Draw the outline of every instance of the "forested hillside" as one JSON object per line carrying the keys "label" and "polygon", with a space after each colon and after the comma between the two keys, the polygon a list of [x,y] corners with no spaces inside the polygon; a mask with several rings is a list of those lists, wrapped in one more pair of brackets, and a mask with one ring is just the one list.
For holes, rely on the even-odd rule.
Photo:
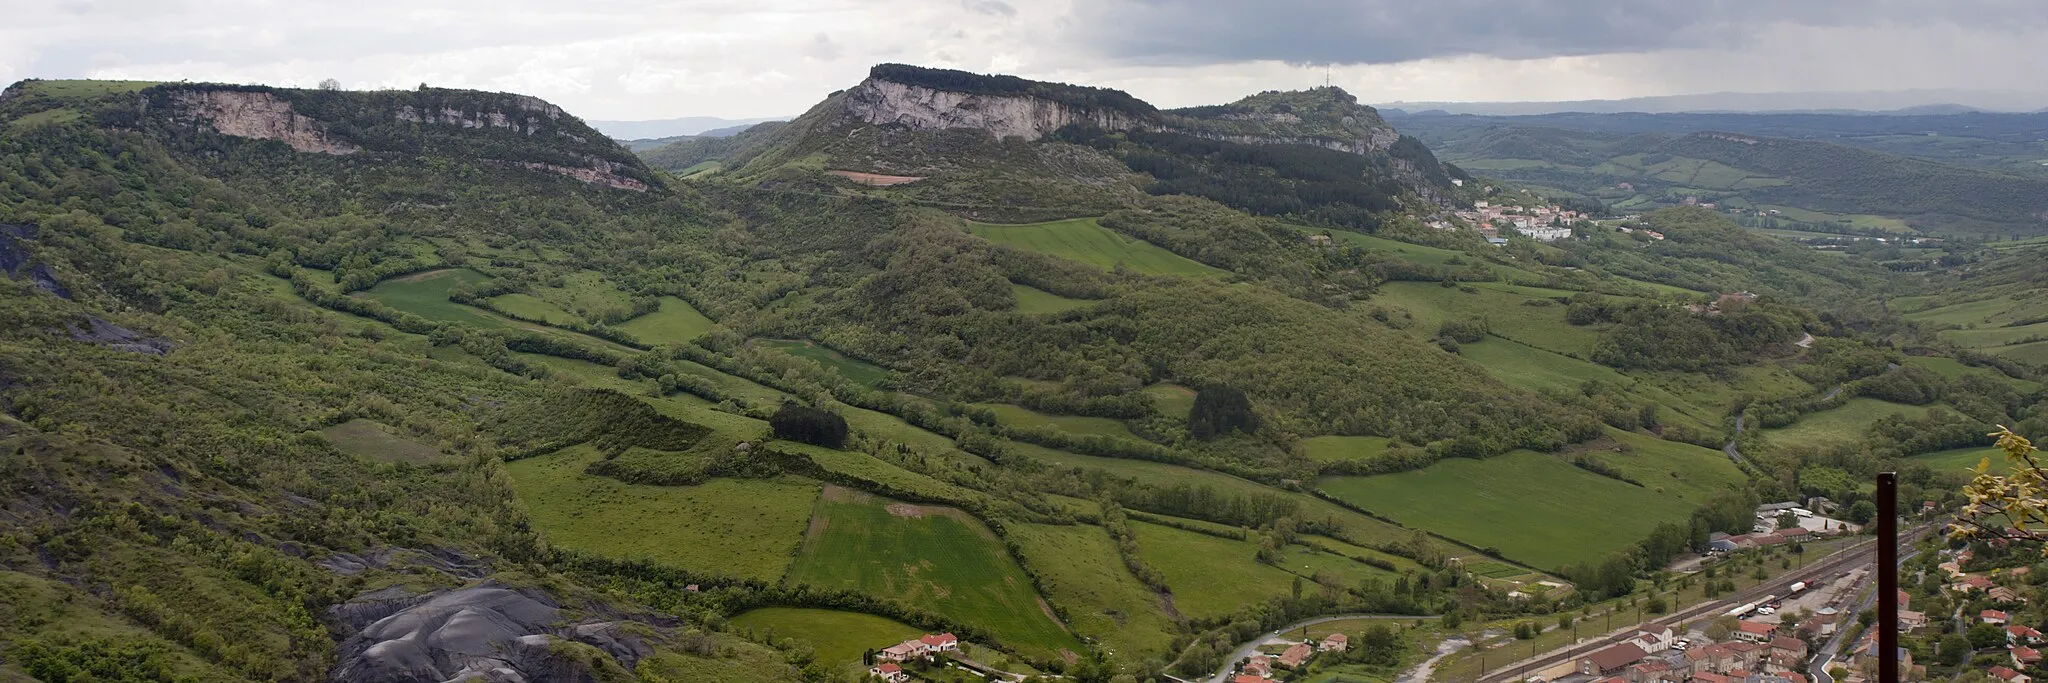
{"label": "forested hillside", "polygon": [[[1374,613],[1492,625],[1681,594],[1660,569],[1716,532],[1745,531],[1751,504],[1803,494],[1862,500],[1852,475],[1905,467],[1913,501],[1954,489],[1935,467],[1994,423],[2041,429],[2041,360],[1978,349],[1913,313],[1973,303],[1958,292],[1995,281],[2014,303],[2031,274],[2019,259],[1969,251],[1954,272],[1900,274],[1864,254],[1817,252],[1692,208],[1653,212],[1629,232],[1587,220],[1556,242],[1427,227],[1456,208],[1540,199],[1443,163],[1338,90],[1261,94],[1221,108],[1164,112],[1115,91],[884,65],[860,94],[838,92],[789,125],[757,127],[716,148],[647,150],[645,163],[554,106],[522,96],[442,90],[343,92],[187,84],[27,81],[0,98],[0,392],[0,680],[443,680],[502,666],[531,679],[862,681],[868,653],[926,633],[953,632],[985,666],[1096,683],[1210,675],[1238,642],[1309,615]],[[1421,653],[1405,645],[1329,664],[1383,678]],[[989,106],[923,110],[899,95],[911,86]]]}

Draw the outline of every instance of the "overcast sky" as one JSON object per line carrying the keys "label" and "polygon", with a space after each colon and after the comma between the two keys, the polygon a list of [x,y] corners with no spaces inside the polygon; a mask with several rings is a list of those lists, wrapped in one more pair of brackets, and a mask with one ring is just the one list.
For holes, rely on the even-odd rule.
{"label": "overcast sky", "polygon": [[446,86],[521,92],[549,99],[588,119],[649,119],[687,116],[756,117],[799,113],[829,92],[856,84],[874,62],[903,62],[1120,88],[1166,108],[1227,101],[1261,90],[1302,88],[1330,78],[1367,102],[1575,100],[1695,93],[1931,89],[2042,90],[2040,39],[2048,25],[2048,2],[2037,0],[985,0],[494,0],[487,2],[392,0],[0,0],[0,83],[29,77],[179,79],[309,86],[331,76],[351,88]]}

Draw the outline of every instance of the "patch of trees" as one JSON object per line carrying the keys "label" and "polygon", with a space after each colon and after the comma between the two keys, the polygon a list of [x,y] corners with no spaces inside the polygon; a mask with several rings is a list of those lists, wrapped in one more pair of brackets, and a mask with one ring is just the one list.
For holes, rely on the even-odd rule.
{"label": "patch of trees", "polygon": [[1199,388],[1188,418],[1189,431],[1194,438],[1204,440],[1220,437],[1235,431],[1240,431],[1248,434],[1257,431],[1260,420],[1253,411],[1249,400],[1242,391],[1227,386],[1211,384]]}
{"label": "patch of trees", "polygon": [[786,401],[769,420],[771,428],[776,437],[836,449],[844,446],[849,428],[844,418],[835,413]]}
{"label": "patch of trees", "polygon": [[1112,152],[1135,172],[1148,174],[1156,180],[1147,192],[1157,195],[1181,194],[1202,197],[1257,215],[1280,216],[1316,224],[1369,232],[1381,225],[1377,214],[1400,208],[1398,198],[1406,189],[1395,175],[1387,156],[1370,157],[1311,145],[1238,143],[1179,133],[1134,131],[1117,138],[1086,131],[1069,132],[1068,139]]}
{"label": "patch of trees", "polygon": [[[1800,337],[1804,321],[1799,312],[1771,306],[1750,306],[1739,309],[1699,315],[1679,307],[1649,302],[1632,302],[1624,305],[1586,306],[1596,312],[1596,319],[1617,323],[1594,349],[1593,360],[1611,367],[1695,371],[1755,362],[1774,349],[1781,349]],[[1569,320],[1582,320],[1585,314],[1567,313]]]}

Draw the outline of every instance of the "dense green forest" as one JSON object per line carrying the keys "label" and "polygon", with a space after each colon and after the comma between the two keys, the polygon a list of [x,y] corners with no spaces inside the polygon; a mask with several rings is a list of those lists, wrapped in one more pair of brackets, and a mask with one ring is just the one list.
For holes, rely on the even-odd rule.
{"label": "dense green forest", "polygon": [[[725,169],[681,179],[658,169],[707,155],[646,164],[551,105],[518,96],[441,90],[350,92],[148,83],[23,82],[0,105],[0,408],[0,676],[109,680],[312,680],[375,665],[360,616],[498,588],[561,612],[545,658],[603,680],[859,680],[857,654],[919,631],[952,631],[1012,667],[1095,683],[1211,674],[1236,642],[1306,616],[1359,611],[1496,623],[1660,594],[1665,562],[1747,522],[1748,505],[1804,494],[1863,500],[1859,479],[1884,467],[1907,472],[1908,500],[1948,500],[1954,476],[1936,461],[1999,423],[2040,434],[2045,360],[2030,354],[2039,251],[1975,246],[1939,272],[1899,273],[1864,253],[1821,253],[1686,207],[1645,216],[1662,241],[1588,222],[1568,241],[1489,244],[1468,231],[1430,230],[1422,219],[1493,189],[1383,126],[1343,95],[1266,93],[1220,109],[1157,114],[1251,125],[1236,114],[1298,113],[1331,135],[1384,135],[1384,152],[1290,143],[1292,121],[1230,141],[1187,131],[1074,131],[1042,142],[854,124],[836,95],[797,121],[736,136]],[[1655,512],[1565,511],[1563,520],[1487,519],[1511,541],[1437,523],[1461,515],[1455,492],[1424,517],[1356,490],[1472,465],[1531,473],[1499,498],[1524,507],[1562,487]],[[1150,110],[1095,89],[885,65],[876,73],[942,87]],[[271,96],[327,145],[308,152],[213,117],[202,103],[225,94]],[[1538,547],[1514,542],[1536,523],[1615,527]],[[826,171],[931,173],[903,186],[864,186]],[[850,645],[801,627],[826,617],[849,623]],[[1515,587],[1556,579],[1567,588],[1518,600]],[[551,167],[600,171],[642,188]]]}

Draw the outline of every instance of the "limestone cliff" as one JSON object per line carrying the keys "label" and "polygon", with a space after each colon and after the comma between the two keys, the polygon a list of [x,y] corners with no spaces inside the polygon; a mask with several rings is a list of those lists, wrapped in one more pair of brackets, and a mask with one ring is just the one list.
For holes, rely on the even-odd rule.
{"label": "limestone cliff", "polygon": [[869,124],[897,124],[916,130],[930,130],[964,128],[983,130],[998,138],[1018,137],[1028,141],[1038,140],[1068,125],[1089,125],[1108,130],[1129,130],[1146,124],[1130,113],[1106,108],[1086,108],[1027,94],[988,94],[939,89],[870,77],[848,93],[844,100],[847,111],[856,118]]}
{"label": "limestone cliff", "polygon": [[240,137],[281,141],[298,151],[334,154],[350,154],[360,151],[360,146],[334,139],[320,123],[295,111],[289,102],[270,92],[217,89],[180,90],[172,96],[177,108],[175,115],[192,122],[205,123],[223,134]]}

